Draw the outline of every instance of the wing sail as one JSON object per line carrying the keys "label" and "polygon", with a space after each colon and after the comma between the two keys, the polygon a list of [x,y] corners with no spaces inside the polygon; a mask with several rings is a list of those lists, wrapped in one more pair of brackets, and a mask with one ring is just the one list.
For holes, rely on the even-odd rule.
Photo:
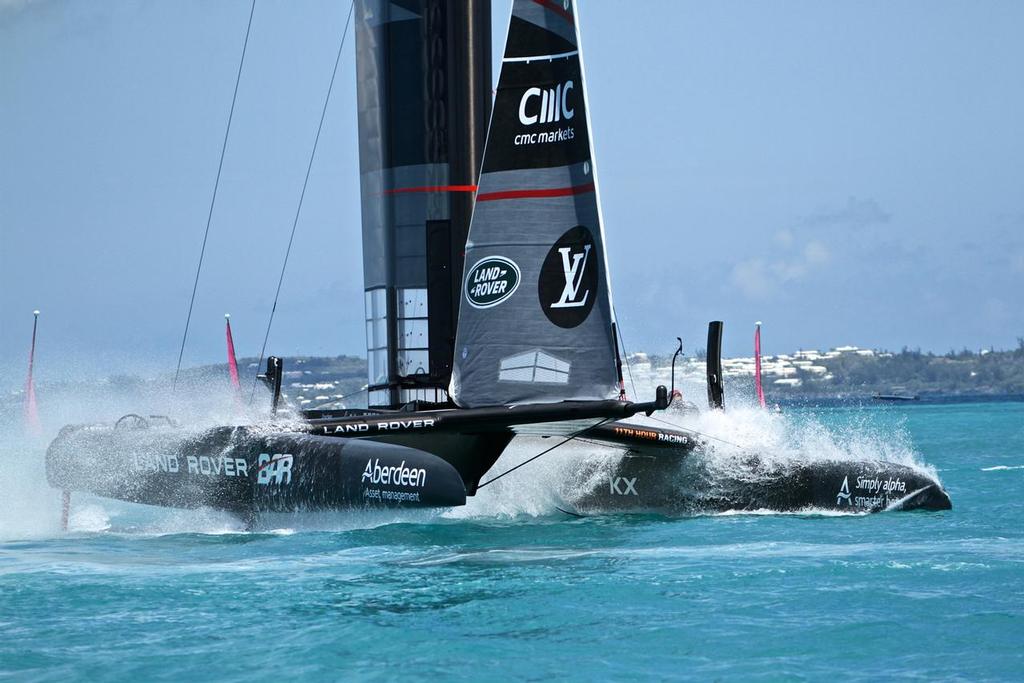
{"label": "wing sail", "polygon": [[575,3],[534,0],[515,0],[483,161],[466,251],[451,390],[455,402],[463,407],[603,399],[615,395],[617,378],[611,297],[579,39]]}

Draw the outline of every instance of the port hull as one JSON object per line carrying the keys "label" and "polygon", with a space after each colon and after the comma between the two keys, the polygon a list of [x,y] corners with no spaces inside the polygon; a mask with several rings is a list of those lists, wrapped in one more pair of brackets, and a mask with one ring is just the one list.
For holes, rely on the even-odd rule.
{"label": "port hull", "polygon": [[457,470],[441,458],[408,446],[278,431],[272,432],[250,427],[220,427],[193,434],[174,428],[123,429],[101,426],[65,427],[47,450],[46,462],[49,485],[68,491],[82,491],[123,501],[178,508],[212,507],[248,516],[267,511],[282,512],[370,507],[451,507],[465,504],[465,487]]}

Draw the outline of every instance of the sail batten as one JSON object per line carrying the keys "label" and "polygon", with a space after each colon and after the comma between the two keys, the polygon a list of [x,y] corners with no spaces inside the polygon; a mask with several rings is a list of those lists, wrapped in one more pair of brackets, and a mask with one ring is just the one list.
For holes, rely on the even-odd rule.
{"label": "sail batten", "polygon": [[536,55],[516,57],[503,57],[502,62],[529,62],[537,60],[551,60],[570,57],[578,55],[578,50],[572,50],[570,51],[557,54],[540,55]]}
{"label": "sail batten", "polygon": [[567,400],[603,400],[618,394],[612,310],[603,229],[593,157],[585,83],[579,48],[575,3],[556,3],[545,0],[515,0],[486,144],[466,252],[451,389],[456,404],[465,407],[534,403]]}

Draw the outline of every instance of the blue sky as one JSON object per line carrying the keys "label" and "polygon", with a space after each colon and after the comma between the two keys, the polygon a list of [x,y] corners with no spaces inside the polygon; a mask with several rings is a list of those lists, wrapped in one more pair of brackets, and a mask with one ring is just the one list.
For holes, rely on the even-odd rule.
{"label": "blue sky", "polygon": [[[1024,4],[1015,2],[620,2],[582,0],[580,8],[594,134],[617,312],[630,350],[668,351],[679,334],[690,351],[703,346],[706,320],[724,318],[727,355],[748,354],[753,321],[763,320],[766,353],[843,344],[891,348],[1012,347],[1024,332],[1020,294],[1024,289]],[[248,2],[77,2],[0,0],[0,364],[10,385],[22,381],[32,308],[43,309],[39,378],[106,376],[127,370],[150,374],[173,371],[210,199],[249,7]],[[258,1],[185,361],[191,365],[223,358],[223,312],[231,312],[239,355],[257,354],[348,4],[322,1],[287,3]],[[278,354],[363,353],[353,42],[350,35],[320,142],[269,347]],[[503,45],[508,2],[494,3],[495,51]]]}

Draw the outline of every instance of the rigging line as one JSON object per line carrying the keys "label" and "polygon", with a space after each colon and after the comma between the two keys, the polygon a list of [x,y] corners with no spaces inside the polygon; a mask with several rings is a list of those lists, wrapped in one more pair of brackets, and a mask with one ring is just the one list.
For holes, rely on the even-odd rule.
{"label": "rigging line", "polygon": [[368,392],[368,386],[365,386],[360,389],[323,403],[319,404],[312,409],[317,410],[323,409],[324,406],[339,402],[356,395]]}
{"label": "rigging line", "polygon": [[186,345],[191,319],[207,243],[224,160],[240,82],[241,75],[250,35],[256,0],[252,0],[243,47],[236,78],[228,120],[223,140],[213,193],[211,200],[192,292],[176,368],[172,391],[175,391],[180,372],[184,349]]}
{"label": "rigging line", "polygon": [[520,463],[483,483],[479,484],[477,490],[492,483],[518,469],[530,463],[544,455],[554,450],[571,441],[584,432],[613,420],[615,418],[606,418],[595,424],[585,427],[571,434],[566,438],[558,443]]}
{"label": "rigging line", "polygon": [[750,452],[750,449],[739,444],[686,427],[682,427],[669,421],[652,416],[647,416],[647,418],[669,426],[675,429],[688,432],[706,438],[718,441],[744,451]]}
{"label": "rigging line", "polygon": [[[273,302],[257,366],[257,374],[264,357],[286,270],[311,171],[337,72],[344,47],[354,8],[355,0],[352,0],[349,10],[321,114],[297,207]],[[254,378],[250,398],[250,405],[254,399],[258,376]]]}
{"label": "rigging line", "polygon": [[622,349],[622,355],[626,368],[634,398],[635,401],[638,394],[637,394],[631,370],[631,367],[628,354],[622,333],[622,327],[621,323],[618,319],[617,313],[613,312],[613,314],[616,319],[616,326],[618,334],[618,343]]}

